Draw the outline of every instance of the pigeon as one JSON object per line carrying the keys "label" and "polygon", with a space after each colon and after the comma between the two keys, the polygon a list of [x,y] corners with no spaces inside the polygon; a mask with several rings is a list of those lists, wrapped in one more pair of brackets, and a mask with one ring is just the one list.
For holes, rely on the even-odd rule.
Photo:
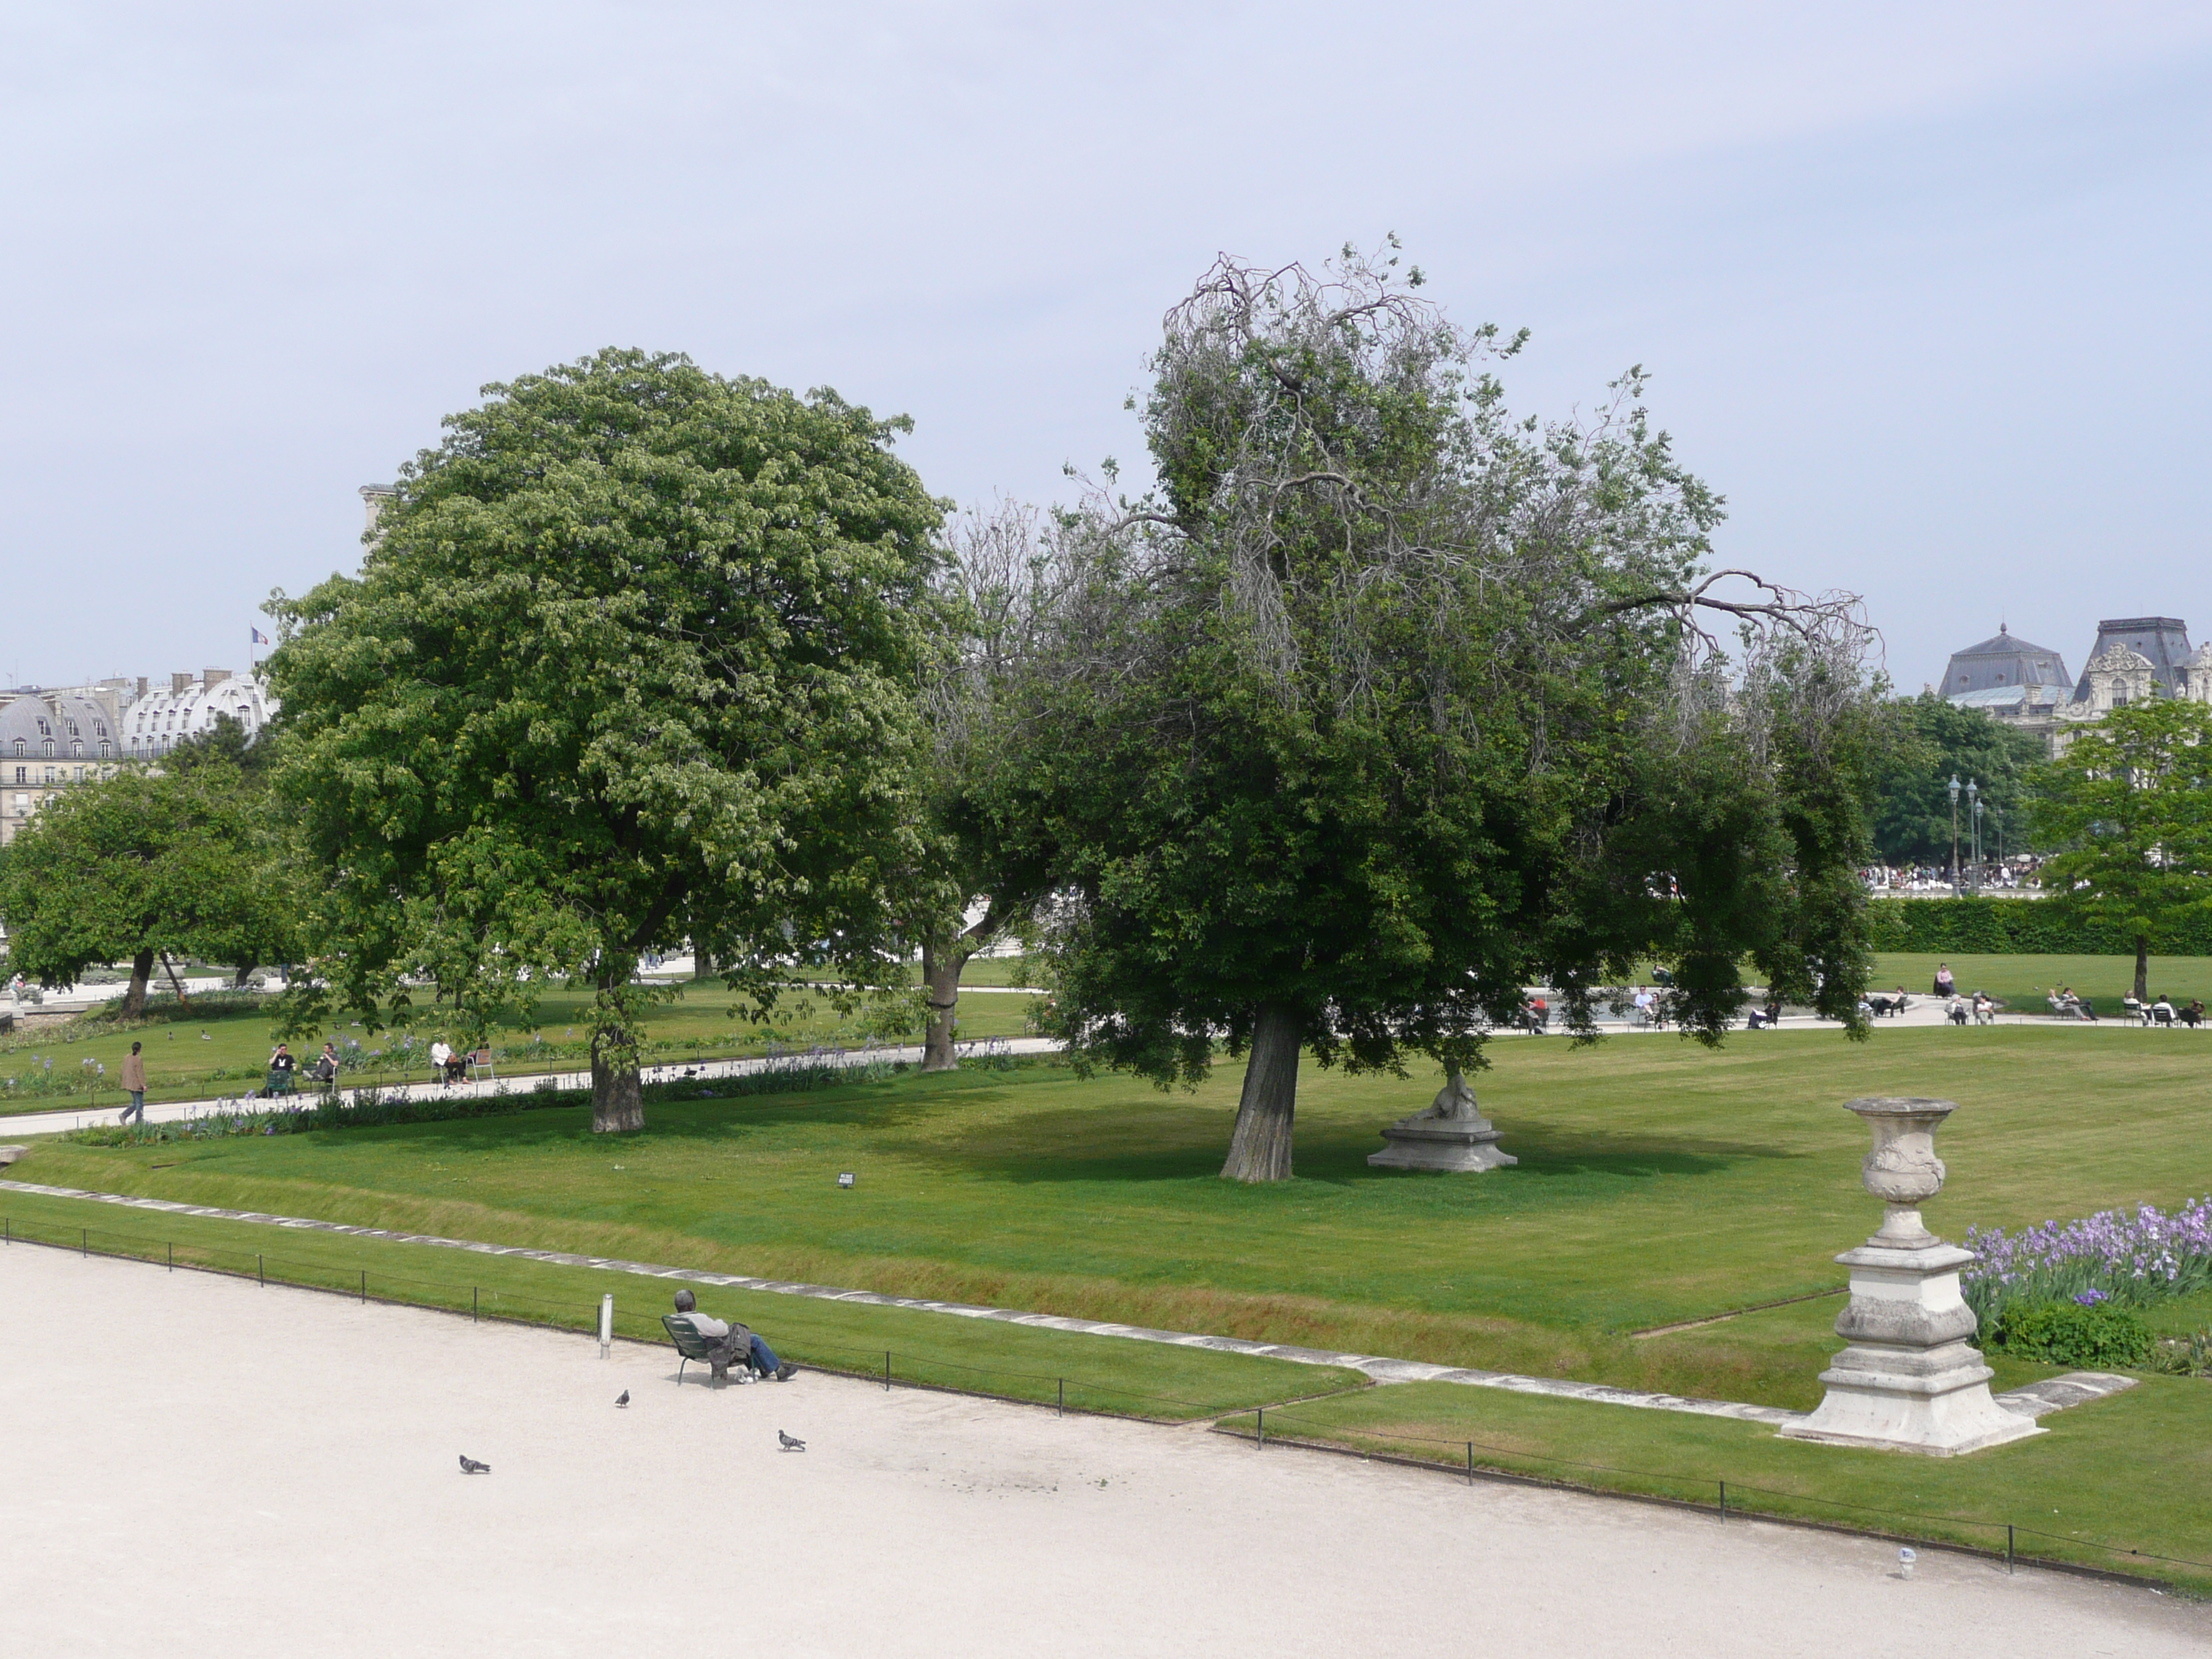
{"label": "pigeon", "polygon": [[630,1399],[630,1394],[626,1389],[618,1397],[615,1403],[619,1407],[625,1407],[629,1405]]}
{"label": "pigeon", "polygon": [[786,1452],[795,1451],[804,1452],[807,1448],[805,1441],[790,1436],[779,1429],[778,1437],[781,1449]]}
{"label": "pigeon", "polygon": [[476,1461],[464,1454],[459,1455],[459,1467],[462,1473],[468,1474],[490,1472],[490,1465]]}

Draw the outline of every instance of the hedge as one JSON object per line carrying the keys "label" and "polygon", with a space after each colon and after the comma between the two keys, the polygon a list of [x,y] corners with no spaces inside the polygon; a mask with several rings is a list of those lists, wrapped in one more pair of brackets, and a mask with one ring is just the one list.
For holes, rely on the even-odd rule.
{"label": "hedge", "polygon": [[[1869,904],[1869,943],[1875,951],[1929,953],[2062,955],[2134,955],[2135,941],[2124,929],[2106,924],[2092,924],[2066,915],[2058,906],[2043,900],[1972,898],[1944,899],[1881,898]],[[2151,949],[2158,955],[2212,956],[2212,921],[2194,920],[2153,933]]]}

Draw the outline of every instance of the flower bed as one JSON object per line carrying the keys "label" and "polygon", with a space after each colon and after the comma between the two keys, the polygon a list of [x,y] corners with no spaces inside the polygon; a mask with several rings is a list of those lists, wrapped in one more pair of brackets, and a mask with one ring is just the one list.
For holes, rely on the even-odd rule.
{"label": "flower bed", "polygon": [[2132,1212],[2115,1210],[2065,1222],[2053,1221],[2010,1232],[1996,1228],[1969,1227],[1962,1243],[1981,1258],[1961,1273],[1961,1291],[1980,1321],[1981,1334],[1987,1339],[2006,1306],[2074,1302],[2086,1306],[2106,1300],[2137,1306],[2200,1290],[2212,1282],[2212,1194],[2166,1212],[2145,1204]]}

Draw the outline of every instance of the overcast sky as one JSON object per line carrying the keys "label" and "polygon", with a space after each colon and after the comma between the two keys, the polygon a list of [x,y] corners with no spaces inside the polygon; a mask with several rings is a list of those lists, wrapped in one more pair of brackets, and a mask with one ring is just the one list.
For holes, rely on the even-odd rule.
{"label": "overcast sky", "polygon": [[1061,466],[1141,450],[1123,404],[1170,305],[1219,251],[1282,262],[1398,233],[1455,319],[1534,331],[1505,379],[1516,407],[1564,416],[1638,362],[1684,458],[1730,500],[1720,554],[1802,586],[1863,592],[1898,683],[1912,690],[2002,619],[2080,669],[2099,617],[2162,612],[2212,634],[2206,385],[2212,380],[2212,7],[2197,3],[1490,4],[752,5],[736,3],[202,3],[11,8],[0,26],[0,299],[11,327],[0,471],[1,682],[243,665],[262,600],[358,564],[361,483],[386,479],[483,385],[613,344],[654,348],[915,417],[904,450],[934,492],[965,501],[1062,493]]}

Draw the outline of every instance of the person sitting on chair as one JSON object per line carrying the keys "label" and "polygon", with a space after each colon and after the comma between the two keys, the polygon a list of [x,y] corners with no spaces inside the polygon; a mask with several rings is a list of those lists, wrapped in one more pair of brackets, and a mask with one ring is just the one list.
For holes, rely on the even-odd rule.
{"label": "person sitting on chair", "polygon": [[295,1057],[290,1054],[288,1045],[279,1042],[268,1064],[265,1091],[271,1096],[288,1095],[294,1092],[297,1064]]}
{"label": "person sitting on chair", "polygon": [[2185,1024],[2195,1029],[2202,1024],[2205,1016],[2205,1006],[2201,999],[2192,998],[2189,1003],[2177,1012],[2177,1018]]}
{"label": "person sitting on chair", "polygon": [[1993,1024],[1997,1004],[1986,993],[1978,990],[1974,994],[1971,1002],[1975,1024],[1981,1025]]}
{"label": "person sitting on chair", "polygon": [[2166,994],[2160,994],[2150,1010],[2154,1022],[2160,1026],[2171,1026],[2174,1022],[2176,1011]]}
{"label": "person sitting on chair", "polygon": [[726,1380],[729,1364],[741,1358],[759,1376],[785,1382],[798,1373],[795,1365],[779,1360],[762,1338],[742,1324],[732,1325],[697,1311],[695,1294],[687,1288],[675,1293],[674,1307],[700,1336],[714,1345],[708,1355],[714,1377]]}

